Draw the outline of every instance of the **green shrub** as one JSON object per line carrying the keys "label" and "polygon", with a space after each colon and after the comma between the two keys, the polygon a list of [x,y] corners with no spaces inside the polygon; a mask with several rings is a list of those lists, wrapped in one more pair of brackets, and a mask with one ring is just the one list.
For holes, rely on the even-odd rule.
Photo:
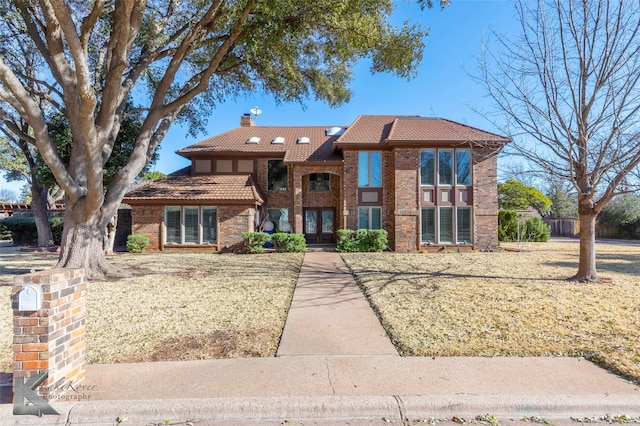
{"label": "green shrub", "polygon": [[138,234],[130,234],[127,239],[126,245],[128,252],[133,253],[142,253],[150,243],[150,241],[148,237],[144,235]]}
{"label": "green shrub", "polygon": [[277,252],[306,252],[306,241],[303,234],[295,234],[278,232],[271,235],[271,239]]}
{"label": "green shrub", "polygon": [[[7,240],[12,240],[14,245],[22,246],[27,245],[37,245],[38,241],[37,228],[33,217],[12,216],[8,218],[0,220],[0,239]],[[48,219],[51,227],[53,238],[53,243],[60,246],[61,237],[64,224],[64,217],[53,217]]]}
{"label": "green shrub", "polygon": [[246,250],[250,253],[264,253],[264,244],[271,241],[271,235],[264,232],[247,232],[242,234],[244,246]]}
{"label": "green shrub", "polygon": [[525,222],[521,222],[521,217],[516,211],[510,210],[501,210],[499,213],[499,224],[498,229],[499,237],[499,241],[504,242],[520,241],[539,242],[546,242],[550,237],[550,227],[538,216],[529,217]]}
{"label": "green shrub", "polygon": [[498,234],[500,242],[506,242],[517,241],[518,237],[518,227],[519,215],[516,211],[512,210],[500,210],[498,217]]}
{"label": "green shrub", "polygon": [[387,232],[384,230],[376,230],[358,229],[357,231],[341,229],[337,231],[338,240],[336,246],[336,250],[340,252],[379,252],[385,250],[388,243]]}
{"label": "green shrub", "polygon": [[538,242],[545,242],[549,240],[551,232],[549,226],[540,217],[534,216],[526,220],[524,228],[525,229],[523,234],[521,230],[521,240],[525,241]]}

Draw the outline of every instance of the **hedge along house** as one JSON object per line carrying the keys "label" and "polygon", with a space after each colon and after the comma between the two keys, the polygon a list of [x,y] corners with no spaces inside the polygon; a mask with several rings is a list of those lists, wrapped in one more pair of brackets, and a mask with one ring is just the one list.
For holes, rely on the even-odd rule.
{"label": "hedge along house", "polygon": [[403,252],[455,246],[467,249],[491,249],[497,245],[497,154],[511,139],[444,119],[409,116],[359,116],[351,126],[256,126],[250,116],[244,115],[239,127],[179,150],[178,154],[191,160],[191,166],[128,193],[124,201],[132,206],[132,231],[150,236],[152,249],[208,248],[218,250],[239,248],[242,243],[242,233],[261,230],[266,221],[272,222],[277,230],[304,234],[308,244],[335,243],[337,229],[384,229],[388,232],[390,249]]}

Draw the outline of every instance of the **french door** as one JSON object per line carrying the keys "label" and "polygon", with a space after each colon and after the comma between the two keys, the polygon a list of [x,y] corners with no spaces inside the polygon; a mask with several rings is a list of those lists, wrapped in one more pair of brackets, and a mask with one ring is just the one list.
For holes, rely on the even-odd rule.
{"label": "french door", "polygon": [[335,242],[334,230],[335,218],[335,208],[304,208],[304,233],[307,244],[331,243]]}

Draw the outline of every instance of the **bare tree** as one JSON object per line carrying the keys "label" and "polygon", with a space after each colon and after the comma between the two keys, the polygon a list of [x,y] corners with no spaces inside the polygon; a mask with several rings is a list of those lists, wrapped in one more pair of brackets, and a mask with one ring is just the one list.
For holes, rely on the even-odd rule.
{"label": "bare tree", "polygon": [[595,226],[597,214],[616,195],[639,187],[620,184],[638,168],[640,156],[640,2],[620,0],[541,0],[534,2],[520,0],[515,4],[523,36],[516,40],[498,36],[501,53],[484,52],[479,78],[494,101],[498,111],[506,117],[504,130],[513,136],[512,148],[541,174],[570,182],[577,193],[580,225],[580,256],[578,270],[573,279],[580,281],[597,281],[595,242]]}
{"label": "bare tree", "polygon": [[[150,160],[171,125],[177,120],[186,120],[195,129],[202,128],[207,112],[216,104],[241,92],[260,90],[273,94],[280,101],[302,100],[311,96],[334,105],[347,101],[353,66],[359,58],[369,57],[374,72],[391,72],[407,78],[413,75],[421,58],[425,29],[410,23],[398,28],[387,20],[393,8],[392,0],[370,0],[355,2],[341,0],[301,1],[211,0],[92,0],[0,0],[0,39],[5,46],[26,41],[34,43],[45,66],[37,73],[39,93],[31,91],[30,78],[0,55],[0,114],[15,112],[33,129],[33,134],[20,134],[19,138],[35,145],[65,194],[65,224],[58,267],[83,267],[90,277],[119,274],[106,260],[103,250],[103,231],[117,209],[130,183]],[[141,129],[127,163],[107,186],[103,182],[104,167],[110,156],[126,111],[125,104],[130,95],[140,103],[135,106],[143,115]],[[47,99],[46,107],[67,118],[73,142],[69,163],[63,162],[47,130],[47,111],[37,99]],[[21,34],[9,36],[7,19],[17,19],[25,29]],[[422,0],[421,4],[429,6],[432,1]]]}

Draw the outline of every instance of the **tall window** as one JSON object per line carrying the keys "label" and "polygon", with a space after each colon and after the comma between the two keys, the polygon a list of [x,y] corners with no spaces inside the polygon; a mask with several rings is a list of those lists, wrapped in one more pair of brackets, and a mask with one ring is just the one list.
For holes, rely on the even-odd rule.
{"label": "tall window", "polygon": [[169,206],[165,208],[165,243],[170,244],[213,244],[217,242],[217,209],[213,207],[183,206]]}
{"label": "tall window", "polygon": [[436,241],[435,213],[435,208],[422,208],[421,213],[421,241],[425,243],[435,243]]}
{"label": "tall window", "polygon": [[165,226],[166,230],[165,235],[165,239],[166,243],[174,243],[179,244],[182,242],[181,235],[181,207],[165,207]]}
{"label": "tall window", "polygon": [[437,176],[437,184],[442,185],[463,185],[467,186],[471,185],[471,149],[423,149],[420,153],[420,184],[425,185],[432,186],[436,184],[436,180],[435,176]]}
{"label": "tall window", "polygon": [[382,153],[378,151],[360,151],[358,154],[358,187],[382,187]]}
{"label": "tall window", "polygon": [[286,191],[288,188],[288,173],[287,166],[285,165],[283,160],[268,160],[268,190],[273,191]]}
{"label": "tall window", "polygon": [[439,210],[439,243],[454,243],[453,234],[453,207],[441,207]]}
{"label": "tall window", "polygon": [[457,243],[471,243],[471,220],[472,220],[470,207],[458,207],[457,210]]}
{"label": "tall window", "polygon": [[438,150],[438,183],[442,185],[451,185],[453,182],[453,150]]}
{"label": "tall window", "polygon": [[358,207],[358,229],[382,229],[381,212],[381,207]]}
{"label": "tall window", "polygon": [[471,151],[468,149],[458,149],[455,151],[456,163],[456,185],[471,185]]}
{"label": "tall window", "polygon": [[435,149],[426,149],[421,151],[420,166],[421,166],[420,173],[421,181],[421,185],[434,185],[435,167]]}

